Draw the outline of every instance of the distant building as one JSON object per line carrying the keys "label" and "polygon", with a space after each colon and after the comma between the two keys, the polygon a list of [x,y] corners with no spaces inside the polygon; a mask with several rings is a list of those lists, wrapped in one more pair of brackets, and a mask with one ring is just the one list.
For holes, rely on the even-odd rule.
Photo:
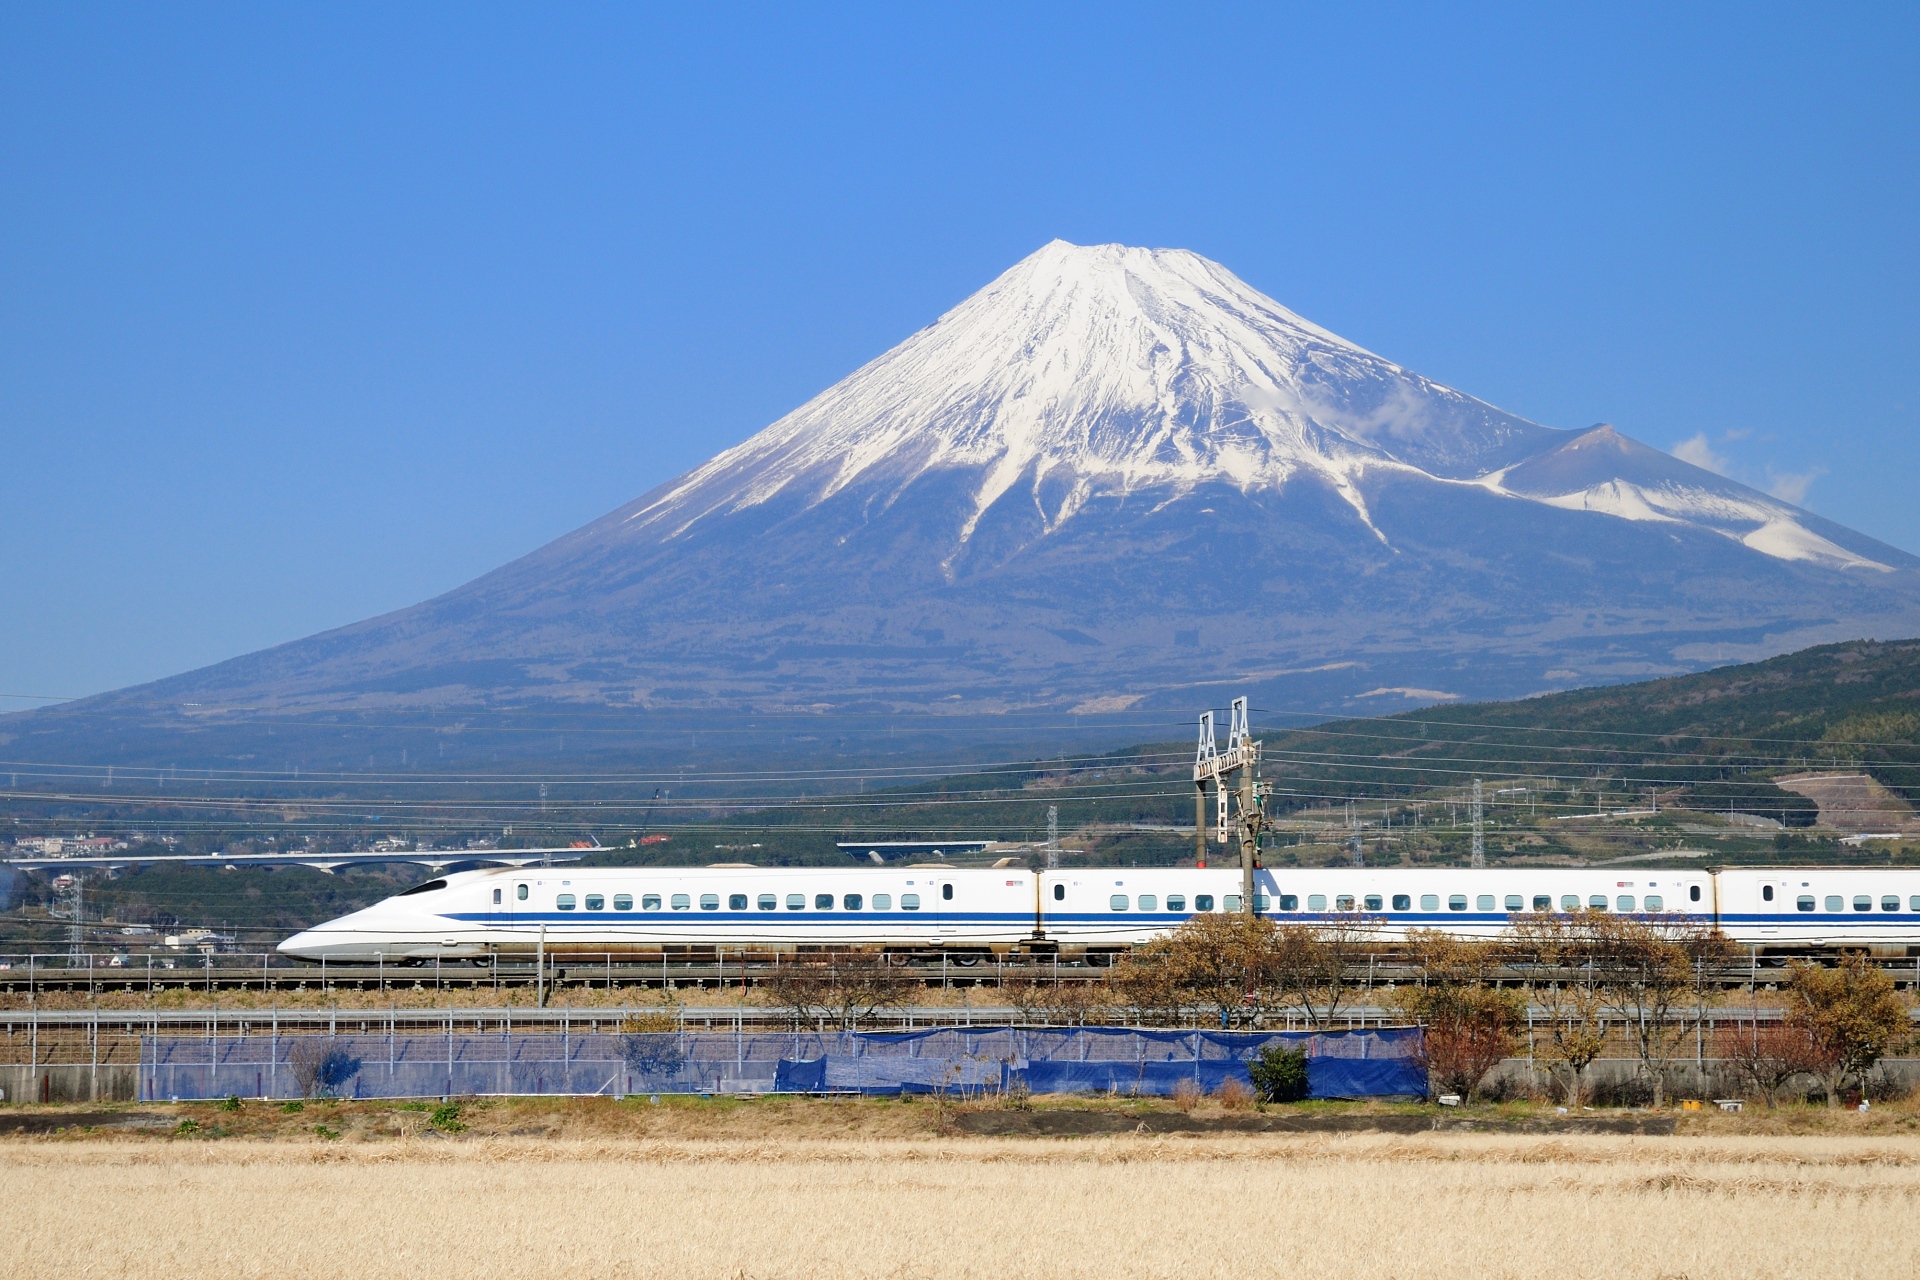
{"label": "distant building", "polygon": [[910,858],[936,860],[948,857],[984,854],[995,842],[990,840],[945,840],[941,841],[889,841],[837,842],[837,847],[850,857],[879,864]]}

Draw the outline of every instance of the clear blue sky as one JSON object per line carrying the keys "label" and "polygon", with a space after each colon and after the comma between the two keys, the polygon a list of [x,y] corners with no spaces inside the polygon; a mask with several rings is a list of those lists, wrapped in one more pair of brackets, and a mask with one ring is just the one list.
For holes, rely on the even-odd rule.
{"label": "clear blue sky", "polygon": [[1553,426],[1610,422],[1644,441],[1694,455],[1910,551],[1920,551],[1916,96],[1920,24],[1913,6],[1514,7],[877,6],[832,14],[763,7],[9,5],[0,18],[0,692],[82,694],[163,675],[419,601],[533,548],[735,443],[933,318],[1048,239],[1187,247],[1216,259],[1307,317],[1436,379]]}

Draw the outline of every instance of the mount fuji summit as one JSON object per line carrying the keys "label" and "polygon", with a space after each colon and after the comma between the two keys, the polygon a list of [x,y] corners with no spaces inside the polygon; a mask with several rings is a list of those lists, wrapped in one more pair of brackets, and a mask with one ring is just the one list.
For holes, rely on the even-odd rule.
{"label": "mount fuji summit", "polygon": [[1366,712],[1453,698],[1493,698],[1691,670],[1844,638],[1920,634],[1920,559],[1639,443],[1605,425],[1565,431],[1527,421],[1407,370],[1304,319],[1193,252],[1051,242],[925,328],[740,445],[528,556],[419,606],[155,683],[78,703],[34,718],[145,708],[202,722],[228,715],[517,707],[627,709],[671,715],[738,706],[762,712],[1101,712],[1198,706],[1246,690],[1264,706]]}

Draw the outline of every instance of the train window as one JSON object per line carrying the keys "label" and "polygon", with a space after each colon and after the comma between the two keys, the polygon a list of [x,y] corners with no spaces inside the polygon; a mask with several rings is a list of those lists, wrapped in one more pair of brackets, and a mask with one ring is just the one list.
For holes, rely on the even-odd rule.
{"label": "train window", "polygon": [[1644,902],[1645,909],[1650,912],[1658,912],[1663,910],[1664,902],[1662,895],[1646,895]]}
{"label": "train window", "polygon": [[1909,911],[1920,912],[1920,895],[1914,895],[1909,898]]}
{"label": "train window", "polygon": [[1158,907],[1157,895],[1143,894],[1138,899],[1138,909],[1145,912],[1157,911]]}
{"label": "train window", "polygon": [[396,896],[409,896],[441,890],[447,888],[447,881],[443,879],[434,879],[406,890]]}
{"label": "train window", "polygon": [[1844,910],[1844,898],[1839,895],[1828,895],[1825,899],[1825,911],[1831,913],[1837,913]]}
{"label": "train window", "polygon": [[806,901],[804,894],[796,893],[789,893],[786,898],[786,910],[804,910]]}
{"label": "train window", "polygon": [[1562,910],[1570,912],[1580,910],[1581,904],[1578,895],[1562,895],[1560,905]]}
{"label": "train window", "polygon": [[921,904],[919,894],[903,893],[900,900],[901,910],[914,911],[919,909]]}
{"label": "train window", "polygon": [[[1702,899],[1701,886],[1696,884],[1689,886],[1689,897],[1690,901],[1698,902]],[[1771,886],[1767,886],[1767,896],[1771,898]]]}
{"label": "train window", "polygon": [[1241,906],[1241,897],[1238,895],[1225,895],[1223,909],[1228,912],[1236,912],[1240,910]]}
{"label": "train window", "polygon": [[525,884],[519,884],[516,888],[516,898],[521,901],[527,900],[529,896],[529,887]]}
{"label": "train window", "polygon": [[1110,896],[1110,908],[1115,911],[1124,911],[1128,909],[1129,903],[1129,895],[1121,894],[1115,894]]}
{"label": "train window", "polygon": [[757,896],[757,909],[764,911],[776,910],[778,905],[777,895],[769,893],[762,893]]}
{"label": "train window", "polygon": [[616,894],[613,900],[614,910],[624,912],[633,910],[633,899],[631,895],[623,894]]}
{"label": "train window", "polygon": [[1492,911],[1495,906],[1495,896],[1490,894],[1476,895],[1475,911]]}
{"label": "train window", "polygon": [[645,911],[657,911],[661,909],[661,896],[654,894],[647,894],[642,897],[641,909]]}
{"label": "train window", "polygon": [[1797,910],[1803,912],[1813,912],[1816,908],[1815,898],[1811,895],[1799,895],[1796,901]]}
{"label": "train window", "polygon": [[1605,911],[1608,901],[1606,895],[1602,894],[1589,895],[1588,904],[1590,909]]}
{"label": "train window", "polygon": [[1367,911],[1376,912],[1383,910],[1383,899],[1377,893],[1364,897],[1364,906]]}
{"label": "train window", "polygon": [[1392,909],[1398,911],[1406,911],[1411,909],[1411,896],[1404,894],[1397,894],[1392,896]]}
{"label": "train window", "polygon": [[1214,899],[1212,895],[1196,895],[1194,902],[1195,910],[1199,912],[1211,912],[1214,908]]}
{"label": "train window", "polygon": [[946,883],[942,885],[942,895],[943,900],[952,900],[954,896],[954,886],[950,883]]}
{"label": "train window", "polygon": [[596,911],[604,910],[605,904],[604,896],[597,894],[588,894],[585,899],[585,910]]}
{"label": "train window", "polygon": [[1522,895],[1509,894],[1505,896],[1504,905],[1504,910],[1510,913],[1522,911],[1524,907],[1524,900]]}
{"label": "train window", "polygon": [[1062,883],[1056,883],[1053,887],[1053,898],[1057,901],[1063,901],[1066,895],[1066,886]]}
{"label": "train window", "polygon": [[[1308,896],[1308,909],[1312,911],[1324,911],[1327,906],[1327,896],[1323,894],[1314,894]],[[1230,902],[1238,901],[1230,898]],[[1228,909],[1236,909],[1232,907]]]}
{"label": "train window", "polygon": [[[1280,897],[1280,906],[1282,911],[1297,911],[1299,907],[1299,900],[1297,895],[1283,893]],[[1204,899],[1210,908],[1212,899]]]}
{"label": "train window", "polygon": [[834,904],[834,896],[830,893],[816,894],[814,898],[814,909],[819,910],[831,910]]}
{"label": "train window", "polygon": [[892,898],[890,894],[878,893],[872,896],[872,908],[877,911],[886,911],[892,909]]}
{"label": "train window", "polygon": [[729,894],[728,908],[732,911],[745,911],[748,906],[748,895],[741,893]]}
{"label": "train window", "polygon": [[1873,901],[1870,895],[1856,895],[1853,900],[1853,909],[1857,912],[1870,912],[1873,907]]}
{"label": "train window", "polygon": [[691,901],[688,894],[675,894],[670,896],[670,908],[677,911],[690,909]]}
{"label": "train window", "polygon": [[1434,894],[1422,894],[1420,900],[1420,910],[1425,911],[1436,911],[1439,907],[1439,897]]}
{"label": "train window", "polygon": [[1550,895],[1535,895],[1532,900],[1532,909],[1537,912],[1545,912],[1552,910],[1552,900]]}
{"label": "train window", "polygon": [[558,894],[556,900],[556,908],[561,911],[570,911],[575,909],[576,903],[575,895],[570,894]]}
{"label": "train window", "polygon": [[1256,912],[1266,912],[1271,910],[1271,899],[1266,895],[1257,893],[1254,900]]}
{"label": "train window", "polygon": [[494,888],[492,892],[492,903],[495,905],[501,905],[502,901],[502,890],[499,888]]}
{"label": "train window", "polygon": [[1881,909],[1884,911],[1897,912],[1900,910],[1900,899],[1896,896],[1887,896],[1882,898],[1881,903]]}
{"label": "train window", "polygon": [[1633,912],[1636,908],[1635,895],[1619,895],[1616,899],[1616,909],[1622,912]]}
{"label": "train window", "polygon": [[[1763,885],[1761,893],[1762,899],[1769,902],[1774,900],[1774,885]],[[1694,895],[1697,899],[1697,887]]]}
{"label": "train window", "polygon": [[1335,898],[1335,910],[1343,912],[1352,912],[1355,908],[1355,898],[1350,895],[1340,895]]}
{"label": "train window", "polygon": [[719,910],[719,895],[710,893],[701,895],[700,902],[700,908],[705,911]]}
{"label": "train window", "polygon": [[849,911],[861,911],[863,906],[863,896],[859,894],[845,894],[842,899],[843,909]]}
{"label": "train window", "polygon": [[1467,907],[1467,897],[1463,894],[1451,894],[1448,898],[1448,909],[1452,911],[1464,911]]}
{"label": "train window", "polygon": [[1186,910],[1186,899],[1184,895],[1168,895],[1166,902],[1166,909],[1171,912],[1182,912]]}

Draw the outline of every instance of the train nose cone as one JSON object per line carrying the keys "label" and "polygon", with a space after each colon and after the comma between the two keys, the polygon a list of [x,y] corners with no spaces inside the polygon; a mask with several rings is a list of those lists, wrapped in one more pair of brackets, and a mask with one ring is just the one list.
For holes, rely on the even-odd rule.
{"label": "train nose cone", "polygon": [[277,948],[279,954],[302,959],[321,959],[323,944],[320,935],[312,931],[303,931],[283,941]]}

